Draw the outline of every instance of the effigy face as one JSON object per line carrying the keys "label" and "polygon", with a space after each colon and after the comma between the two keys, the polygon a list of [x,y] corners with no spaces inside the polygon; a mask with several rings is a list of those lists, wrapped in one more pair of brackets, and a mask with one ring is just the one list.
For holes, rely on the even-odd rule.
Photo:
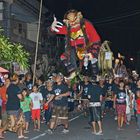
{"label": "effigy face", "polygon": [[80,19],[81,21],[82,16],[81,12],[73,11],[71,12],[70,12],[67,14],[66,15],[64,19],[64,21],[67,25],[74,26],[77,24],[80,24]]}
{"label": "effigy face", "polygon": [[77,17],[76,13],[70,13],[67,15],[67,19],[70,21],[68,22],[75,22],[77,18]]}

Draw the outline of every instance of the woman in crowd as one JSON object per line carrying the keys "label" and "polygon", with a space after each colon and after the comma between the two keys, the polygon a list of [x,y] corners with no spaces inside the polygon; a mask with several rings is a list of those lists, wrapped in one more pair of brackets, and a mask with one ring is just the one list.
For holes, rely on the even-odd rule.
{"label": "woman in crowd", "polygon": [[20,100],[22,100],[22,95],[19,87],[18,86],[19,79],[17,75],[13,75],[13,77],[11,79],[11,83],[7,89],[7,97],[8,95],[6,107],[8,115],[9,115],[9,118],[7,122],[8,123],[7,125],[7,129],[14,132],[17,132],[18,136],[18,138],[26,138],[23,134],[24,121],[22,112],[20,110]]}
{"label": "woman in crowd", "polygon": [[114,109],[115,107],[117,112],[118,118],[118,130],[123,130],[123,126],[126,114],[126,93],[124,87],[125,85],[123,81],[120,81],[119,85],[119,89],[117,93],[115,94],[114,99]]}

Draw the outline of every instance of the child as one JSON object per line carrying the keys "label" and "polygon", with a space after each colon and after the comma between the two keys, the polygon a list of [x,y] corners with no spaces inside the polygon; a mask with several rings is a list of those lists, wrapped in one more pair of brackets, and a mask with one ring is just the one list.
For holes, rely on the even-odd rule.
{"label": "child", "polygon": [[136,109],[137,119],[137,123],[139,131],[137,134],[138,135],[140,135],[140,90],[136,92]]}
{"label": "child", "polygon": [[[32,94],[31,92],[30,97],[32,100],[32,119],[34,122],[34,130],[35,130],[39,131],[40,129],[40,118],[41,106],[43,99],[42,94],[39,92],[38,91],[37,85],[34,85],[32,89]],[[37,126],[36,124],[37,121]]]}
{"label": "child", "polygon": [[25,129],[24,133],[28,133],[29,131],[28,132],[29,126],[29,125],[31,114],[31,98],[30,98],[28,93],[27,90],[28,89],[23,89],[22,92],[23,99],[24,100],[20,101],[20,108],[21,108],[23,112],[25,117],[25,122],[26,120],[25,125]]}

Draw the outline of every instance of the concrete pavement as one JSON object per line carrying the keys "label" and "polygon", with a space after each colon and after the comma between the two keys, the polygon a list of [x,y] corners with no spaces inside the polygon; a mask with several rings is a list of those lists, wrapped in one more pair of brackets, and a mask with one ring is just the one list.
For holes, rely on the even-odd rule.
{"label": "concrete pavement", "polygon": [[[86,118],[81,114],[82,115],[77,115],[72,117],[69,121],[70,121],[70,125],[69,128],[70,132],[67,134],[63,134],[60,132],[64,129],[61,126],[57,128],[53,135],[50,135],[45,132],[47,129],[46,125],[45,124],[41,124],[41,131],[39,132],[33,131],[33,128],[31,124],[30,133],[26,136],[28,136],[30,140],[140,140],[140,136],[137,136],[136,133],[136,124],[134,120],[132,121],[131,125],[125,125],[123,131],[118,131],[117,128],[117,123],[114,119],[114,115],[108,114],[104,117],[103,122],[103,135],[101,136],[96,136],[91,133],[90,127],[88,124],[88,118]],[[5,135],[5,139],[8,140],[16,140],[17,138],[16,134],[9,132],[8,131]]]}

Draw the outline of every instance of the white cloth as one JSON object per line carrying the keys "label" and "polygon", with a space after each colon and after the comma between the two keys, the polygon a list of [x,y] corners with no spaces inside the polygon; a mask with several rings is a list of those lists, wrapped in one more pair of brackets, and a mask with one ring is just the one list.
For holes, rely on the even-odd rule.
{"label": "white cloth", "polygon": [[101,103],[99,102],[90,102],[89,105],[91,107],[100,107],[101,105]]}
{"label": "white cloth", "polygon": [[0,97],[0,108],[2,105],[2,99]]}
{"label": "white cloth", "polygon": [[130,104],[130,98],[128,94],[126,94],[126,114],[130,114],[131,113]]}
{"label": "white cloth", "polygon": [[29,95],[32,100],[33,104],[33,108],[31,109],[40,109],[41,107],[41,102],[43,99],[42,94],[39,92],[35,93],[33,92]]}

